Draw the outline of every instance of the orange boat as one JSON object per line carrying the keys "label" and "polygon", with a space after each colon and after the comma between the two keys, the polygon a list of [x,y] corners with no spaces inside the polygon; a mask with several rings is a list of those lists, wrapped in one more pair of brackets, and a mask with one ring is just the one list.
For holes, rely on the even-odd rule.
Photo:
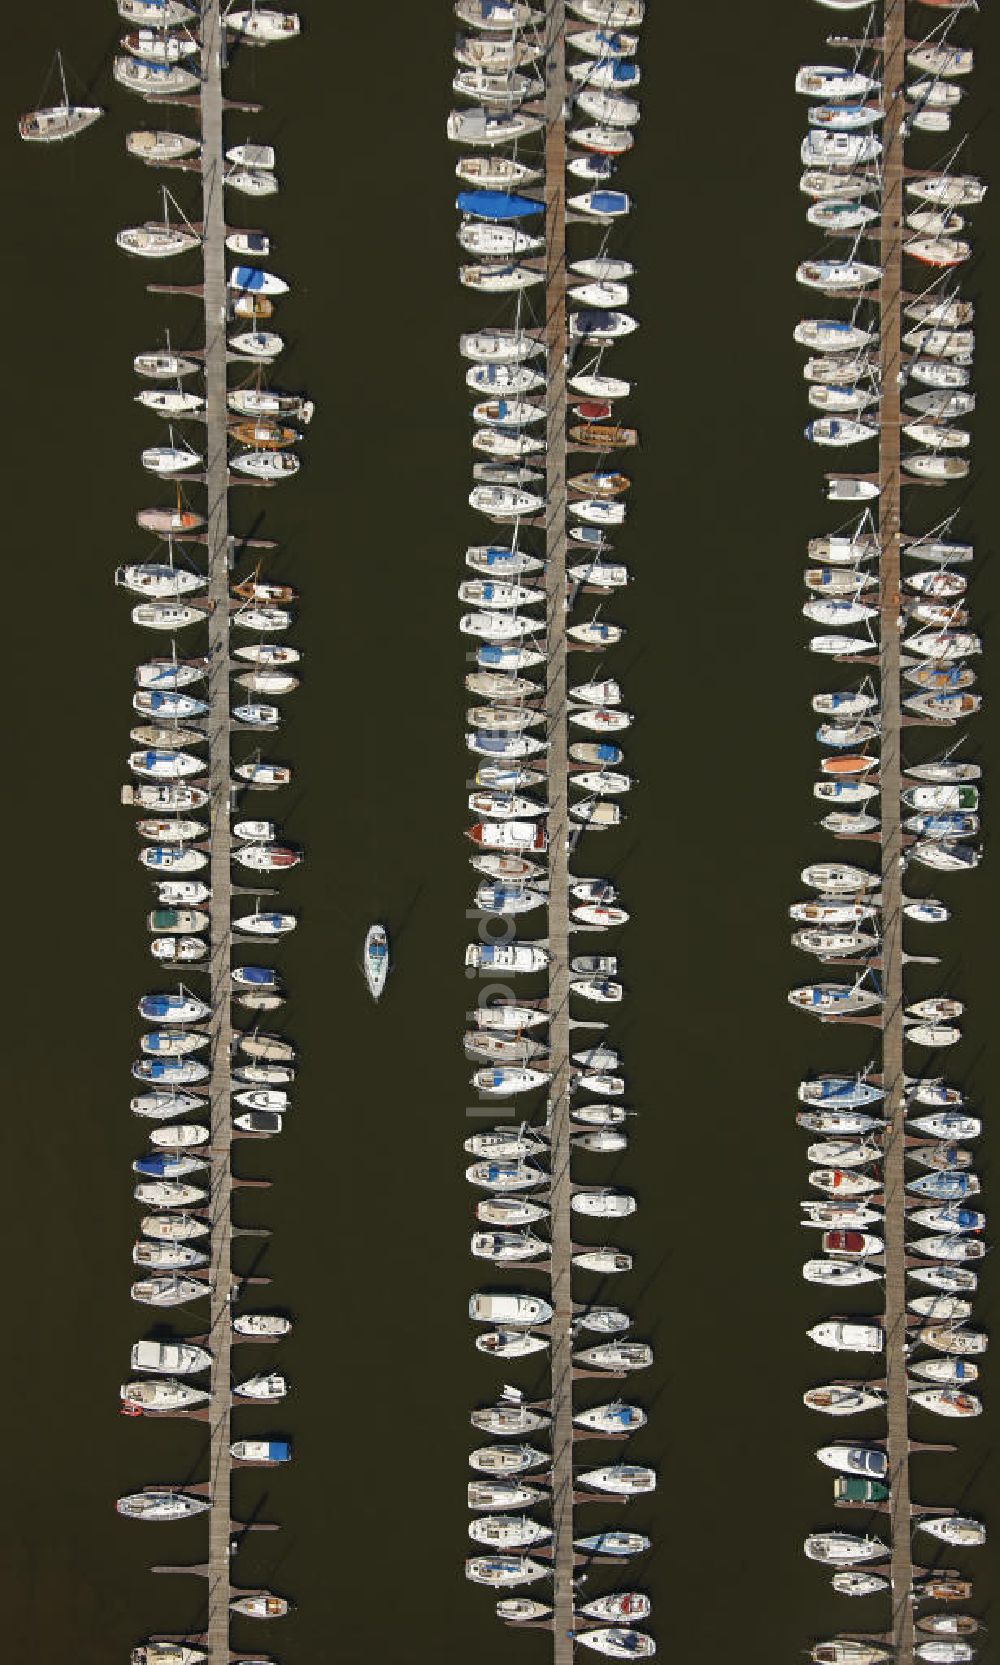
{"label": "orange boat", "polygon": [[632,483],[629,477],[621,473],[592,472],[571,476],[567,482],[568,486],[582,493],[586,496],[606,498],[620,495],[629,489]]}
{"label": "orange boat", "polygon": [[233,313],[236,318],[257,320],[271,317],[274,310],[273,302],[266,296],[254,294],[241,294],[233,304]]}
{"label": "orange boat", "polygon": [[829,776],[847,776],[865,773],[878,766],[879,758],[865,754],[849,754],[824,758],[821,762],[821,772]]}
{"label": "orange boat", "polygon": [[915,1589],[921,1598],[949,1601],[966,1600],[972,1596],[972,1582],[966,1580],[942,1578],[933,1578],[918,1584]]}
{"label": "orange boat", "polygon": [[569,430],[569,438],[576,443],[595,449],[602,450],[618,448],[630,448],[638,445],[638,429],[614,424],[584,423],[572,426]]}
{"label": "orange boat", "polygon": [[244,421],[232,425],[231,432],[233,437],[241,443],[257,449],[273,450],[283,448],[295,443],[299,436],[294,429],[283,427],[268,421],[253,422]]}

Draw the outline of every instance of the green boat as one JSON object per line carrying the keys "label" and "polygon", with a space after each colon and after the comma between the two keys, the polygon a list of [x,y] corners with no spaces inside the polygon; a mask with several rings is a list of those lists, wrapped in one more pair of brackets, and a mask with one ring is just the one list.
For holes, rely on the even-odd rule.
{"label": "green boat", "polygon": [[881,1481],[861,1476],[838,1476],[834,1483],[834,1501],[840,1503],[875,1503],[889,1499],[889,1487]]}

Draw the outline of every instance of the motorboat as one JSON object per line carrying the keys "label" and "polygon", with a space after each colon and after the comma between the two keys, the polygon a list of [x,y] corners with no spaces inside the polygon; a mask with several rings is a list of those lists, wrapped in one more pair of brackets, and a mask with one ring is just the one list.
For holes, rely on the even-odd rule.
{"label": "motorboat", "polygon": [[610,1188],[575,1190],[571,1197],[570,1205],[573,1212],[590,1217],[623,1219],[636,1211],[637,1205],[635,1197],[627,1192]]}
{"label": "motorboat", "polygon": [[496,1323],[506,1326],[531,1327],[548,1323],[552,1317],[552,1309],[549,1303],[540,1297],[526,1294],[502,1294],[476,1293],[469,1300],[469,1316],[475,1323]]}
{"label": "motorboat", "polygon": [[806,1333],[817,1345],[833,1350],[874,1354],[882,1352],[885,1344],[884,1332],[880,1324],[855,1323],[844,1320],[828,1320],[812,1326]]}
{"label": "motorboat", "polygon": [[546,1350],[550,1344],[547,1339],[529,1332],[500,1328],[481,1333],[475,1340],[476,1349],[490,1357],[506,1360],[526,1357]]}
{"label": "motorboat", "polygon": [[261,1373],[252,1376],[234,1385],[233,1391],[238,1397],[254,1401],[271,1403],[279,1401],[287,1395],[288,1389],[287,1379],[281,1373]]}
{"label": "motorboat", "polygon": [[291,1460],[292,1450],[290,1443],[283,1440],[238,1440],[231,1444],[230,1451],[232,1459],[237,1462],[252,1464],[259,1467],[276,1467]]}

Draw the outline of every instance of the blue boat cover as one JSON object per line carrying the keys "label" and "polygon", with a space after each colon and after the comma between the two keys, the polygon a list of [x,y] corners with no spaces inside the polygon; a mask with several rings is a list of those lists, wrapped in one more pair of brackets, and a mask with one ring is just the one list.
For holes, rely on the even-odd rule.
{"label": "blue boat cover", "polygon": [[249,291],[259,290],[263,288],[266,274],[259,268],[237,265],[230,274],[230,285]]}
{"label": "blue boat cover", "polygon": [[242,977],[245,982],[263,985],[271,983],[275,980],[275,972],[269,968],[257,966],[244,966],[242,970]]}
{"label": "blue boat cover", "polygon": [[291,1444],[286,1441],[277,1440],[268,1442],[268,1456],[271,1461],[280,1462],[289,1461],[291,1454]]}
{"label": "blue boat cover", "polygon": [[493,190],[460,191],[455,201],[458,211],[491,221],[508,221],[527,217],[543,212],[543,202],[522,195]]}
{"label": "blue boat cover", "polygon": [[626,212],[628,205],[628,198],[626,194],[621,192],[599,190],[592,193],[590,203],[592,211],[596,213],[610,215],[620,214]]}
{"label": "blue boat cover", "polygon": [[148,1176],[161,1177],[168,1171],[168,1164],[170,1160],[165,1153],[154,1153],[138,1159],[135,1164],[135,1171]]}

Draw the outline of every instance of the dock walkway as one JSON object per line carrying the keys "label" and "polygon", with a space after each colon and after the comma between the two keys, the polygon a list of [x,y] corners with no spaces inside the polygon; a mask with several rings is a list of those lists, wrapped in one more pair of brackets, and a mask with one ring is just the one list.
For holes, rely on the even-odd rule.
{"label": "dock walkway", "polygon": [[568,808],[567,729],[566,318],[565,101],[566,97],[565,0],[553,0],[546,13],[545,99],[546,441],[546,560],[548,651],[546,691],[549,798],[549,894],[548,905],[550,1045],[551,1080],[549,1110],[551,1142],[552,1430],[553,1628],[555,1665],[570,1665],[573,1658],[573,1458],[571,1238],[569,999]]}
{"label": "dock walkway", "polygon": [[225,34],[220,15],[220,0],[204,0],[202,12],[203,78],[201,95],[206,421],[207,549],[209,588],[209,744],[211,928],[210,992],[211,1006],[211,1307],[210,1496],[208,1564],[208,1650],[213,1662],[227,1662],[230,1654],[231,1412],[231,1215],[232,1183],[231,1062],[232,1040],[230,956],[231,912],[230,823],[230,655],[228,469],[226,386],[226,289],[222,70],[225,63]]}
{"label": "dock walkway", "polygon": [[905,0],[884,0],[883,78],[885,109],[881,221],[880,364],[881,368],[879,481],[881,750],[880,793],[883,916],[882,974],[884,993],[882,1044],[887,1130],[884,1170],[885,1309],[890,1487],[892,1640],[895,1665],[913,1665],[914,1636],[908,1414],[905,1336],[906,1317],[904,1123],[901,773],[902,722],[900,672],[900,393],[903,215],[903,139],[905,56]]}

